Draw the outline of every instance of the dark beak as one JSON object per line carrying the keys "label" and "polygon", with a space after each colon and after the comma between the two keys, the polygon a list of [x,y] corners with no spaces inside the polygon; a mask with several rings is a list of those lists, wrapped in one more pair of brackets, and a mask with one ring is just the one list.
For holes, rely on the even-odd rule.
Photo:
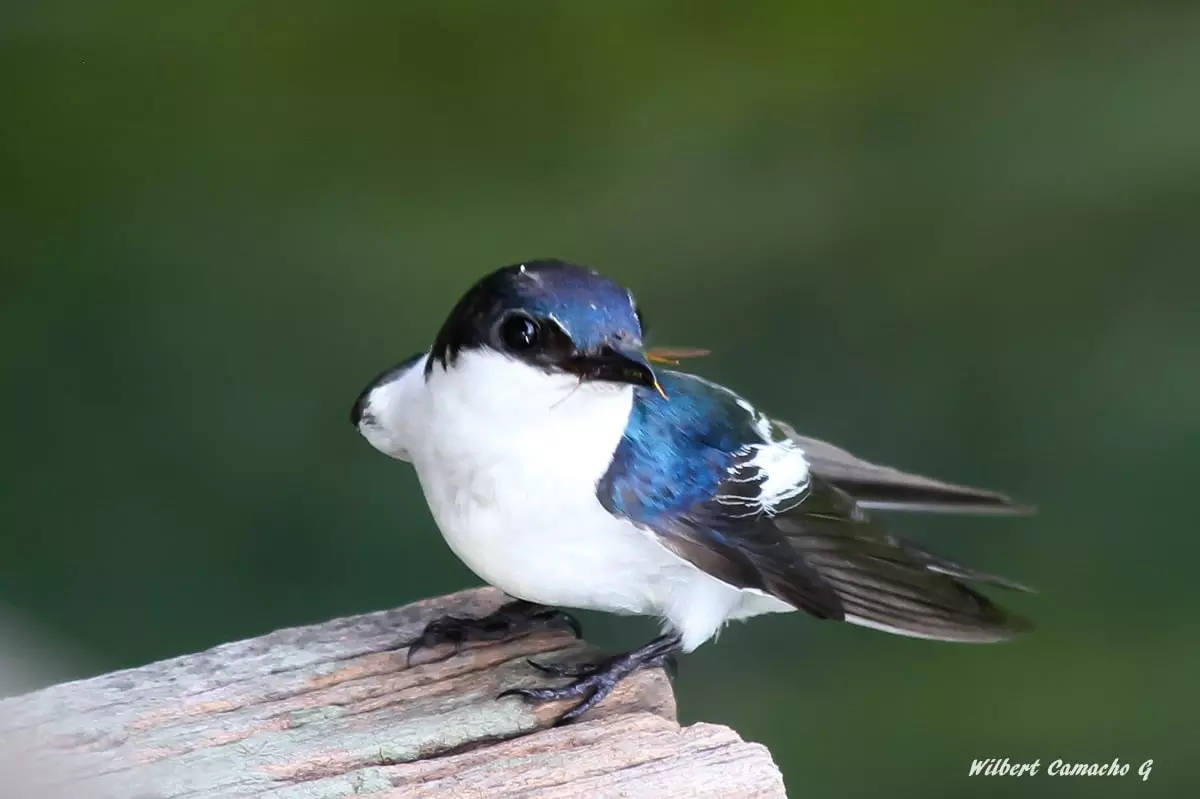
{"label": "dark beak", "polygon": [[574,356],[568,363],[568,368],[585,380],[597,380],[621,383],[653,389],[666,399],[666,395],[661,387],[647,358],[640,350],[621,346],[605,345],[594,353],[585,353]]}

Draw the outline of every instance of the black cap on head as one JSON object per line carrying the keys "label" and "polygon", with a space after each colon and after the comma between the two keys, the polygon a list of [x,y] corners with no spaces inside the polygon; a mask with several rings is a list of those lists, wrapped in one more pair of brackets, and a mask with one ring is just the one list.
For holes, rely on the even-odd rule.
{"label": "black cap on head", "polygon": [[504,267],[479,280],[454,306],[435,339],[425,373],[430,374],[436,364],[449,369],[463,351],[488,348],[549,371],[567,372],[591,380],[606,380],[656,388],[656,381],[643,353],[641,320],[633,296],[626,288],[590,268],[555,260],[536,260]]}

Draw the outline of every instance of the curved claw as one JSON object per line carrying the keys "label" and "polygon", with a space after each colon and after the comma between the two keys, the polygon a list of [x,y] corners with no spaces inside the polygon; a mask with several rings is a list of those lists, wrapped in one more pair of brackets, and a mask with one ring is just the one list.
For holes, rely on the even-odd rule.
{"label": "curved claw", "polygon": [[561,700],[575,698],[595,688],[586,678],[579,682],[556,688],[517,688],[507,689],[498,695],[497,700],[510,696],[518,696],[525,699],[541,702]]}
{"label": "curved claw", "polygon": [[551,677],[568,678],[575,678],[591,676],[602,670],[605,664],[540,663],[528,658],[527,663],[536,670]]}
{"label": "curved claw", "polygon": [[499,700],[510,697],[518,697],[523,699],[538,700],[539,698],[536,694],[537,689],[513,688],[504,691],[497,695],[496,699]]}
{"label": "curved claw", "polygon": [[554,723],[553,727],[560,727],[572,723],[590,710],[607,696],[607,692],[596,691],[596,692],[561,715]]}
{"label": "curved claw", "polygon": [[584,714],[609,695],[615,684],[606,679],[604,675],[598,672],[591,675],[582,677],[575,682],[556,688],[515,688],[506,690],[498,695],[497,700],[514,696],[526,701],[537,702],[545,702],[584,698],[556,719],[553,726],[561,726],[572,722]]}

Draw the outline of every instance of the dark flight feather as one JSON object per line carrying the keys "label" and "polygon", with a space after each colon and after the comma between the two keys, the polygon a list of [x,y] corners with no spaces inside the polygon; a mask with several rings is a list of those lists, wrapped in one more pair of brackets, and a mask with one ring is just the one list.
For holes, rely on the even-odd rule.
{"label": "dark flight feather", "polygon": [[1000,515],[1022,515],[1034,513],[1035,508],[1015,502],[1006,495],[992,491],[943,481],[869,462],[824,441],[800,435],[789,425],[773,419],[773,424],[802,448],[813,472],[847,493],[864,509],[934,513]]}
{"label": "dark flight feather", "polygon": [[767,520],[787,538],[798,557],[831,585],[842,601],[845,614],[912,634],[945,640],[980,642],[1004,640],[1030,627],[1027,622],[1007,614],[984,595],[965,584],[964,580],[986,582],[1010,588],[1021,588],[1017,583],[959,566],[887,533],[880,524],[855,507],[854,499],[832,485],[814,477],[804,502],[794,509]]}

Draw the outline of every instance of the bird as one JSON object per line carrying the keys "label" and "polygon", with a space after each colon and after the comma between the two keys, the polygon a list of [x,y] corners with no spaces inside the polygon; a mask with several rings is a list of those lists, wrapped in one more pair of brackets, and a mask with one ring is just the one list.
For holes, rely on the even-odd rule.
{"label": "bird", "polygon": [[994,514],[1024,514],[1032,510],[1001,493],[938,480],[870,462],[822,440],[801,435],[728,388],[672,366],[705,350],[647,347],[644,313],[629,289],[591,268],[551,258],[506,265],[479,279],[453,306],[430,346],[372,379],[353,404],[350,421],[373,448],[413,466],[434,521],[450,549],[476,576],[513,598],[487,617],[434,619],[408,649],[409,658],[425,647],[519,637],[542,625],[566,624],[581,635],[571,609],[657,617],[662,633],[642,647],[592,663],[565,665],[530,663],[541,673],[567,683],[505,691],[530,702],[574,701],[556,723],[576,721],[638,669],[667,666],[712,638],[729,622],[771,613],[797,612],[915,638],[978,643],[1006,641],[1033,625],[1000,607],[974,584],[1029,591],[1022,583],[964,566],[890,532],[878,519],[886,511]]}

